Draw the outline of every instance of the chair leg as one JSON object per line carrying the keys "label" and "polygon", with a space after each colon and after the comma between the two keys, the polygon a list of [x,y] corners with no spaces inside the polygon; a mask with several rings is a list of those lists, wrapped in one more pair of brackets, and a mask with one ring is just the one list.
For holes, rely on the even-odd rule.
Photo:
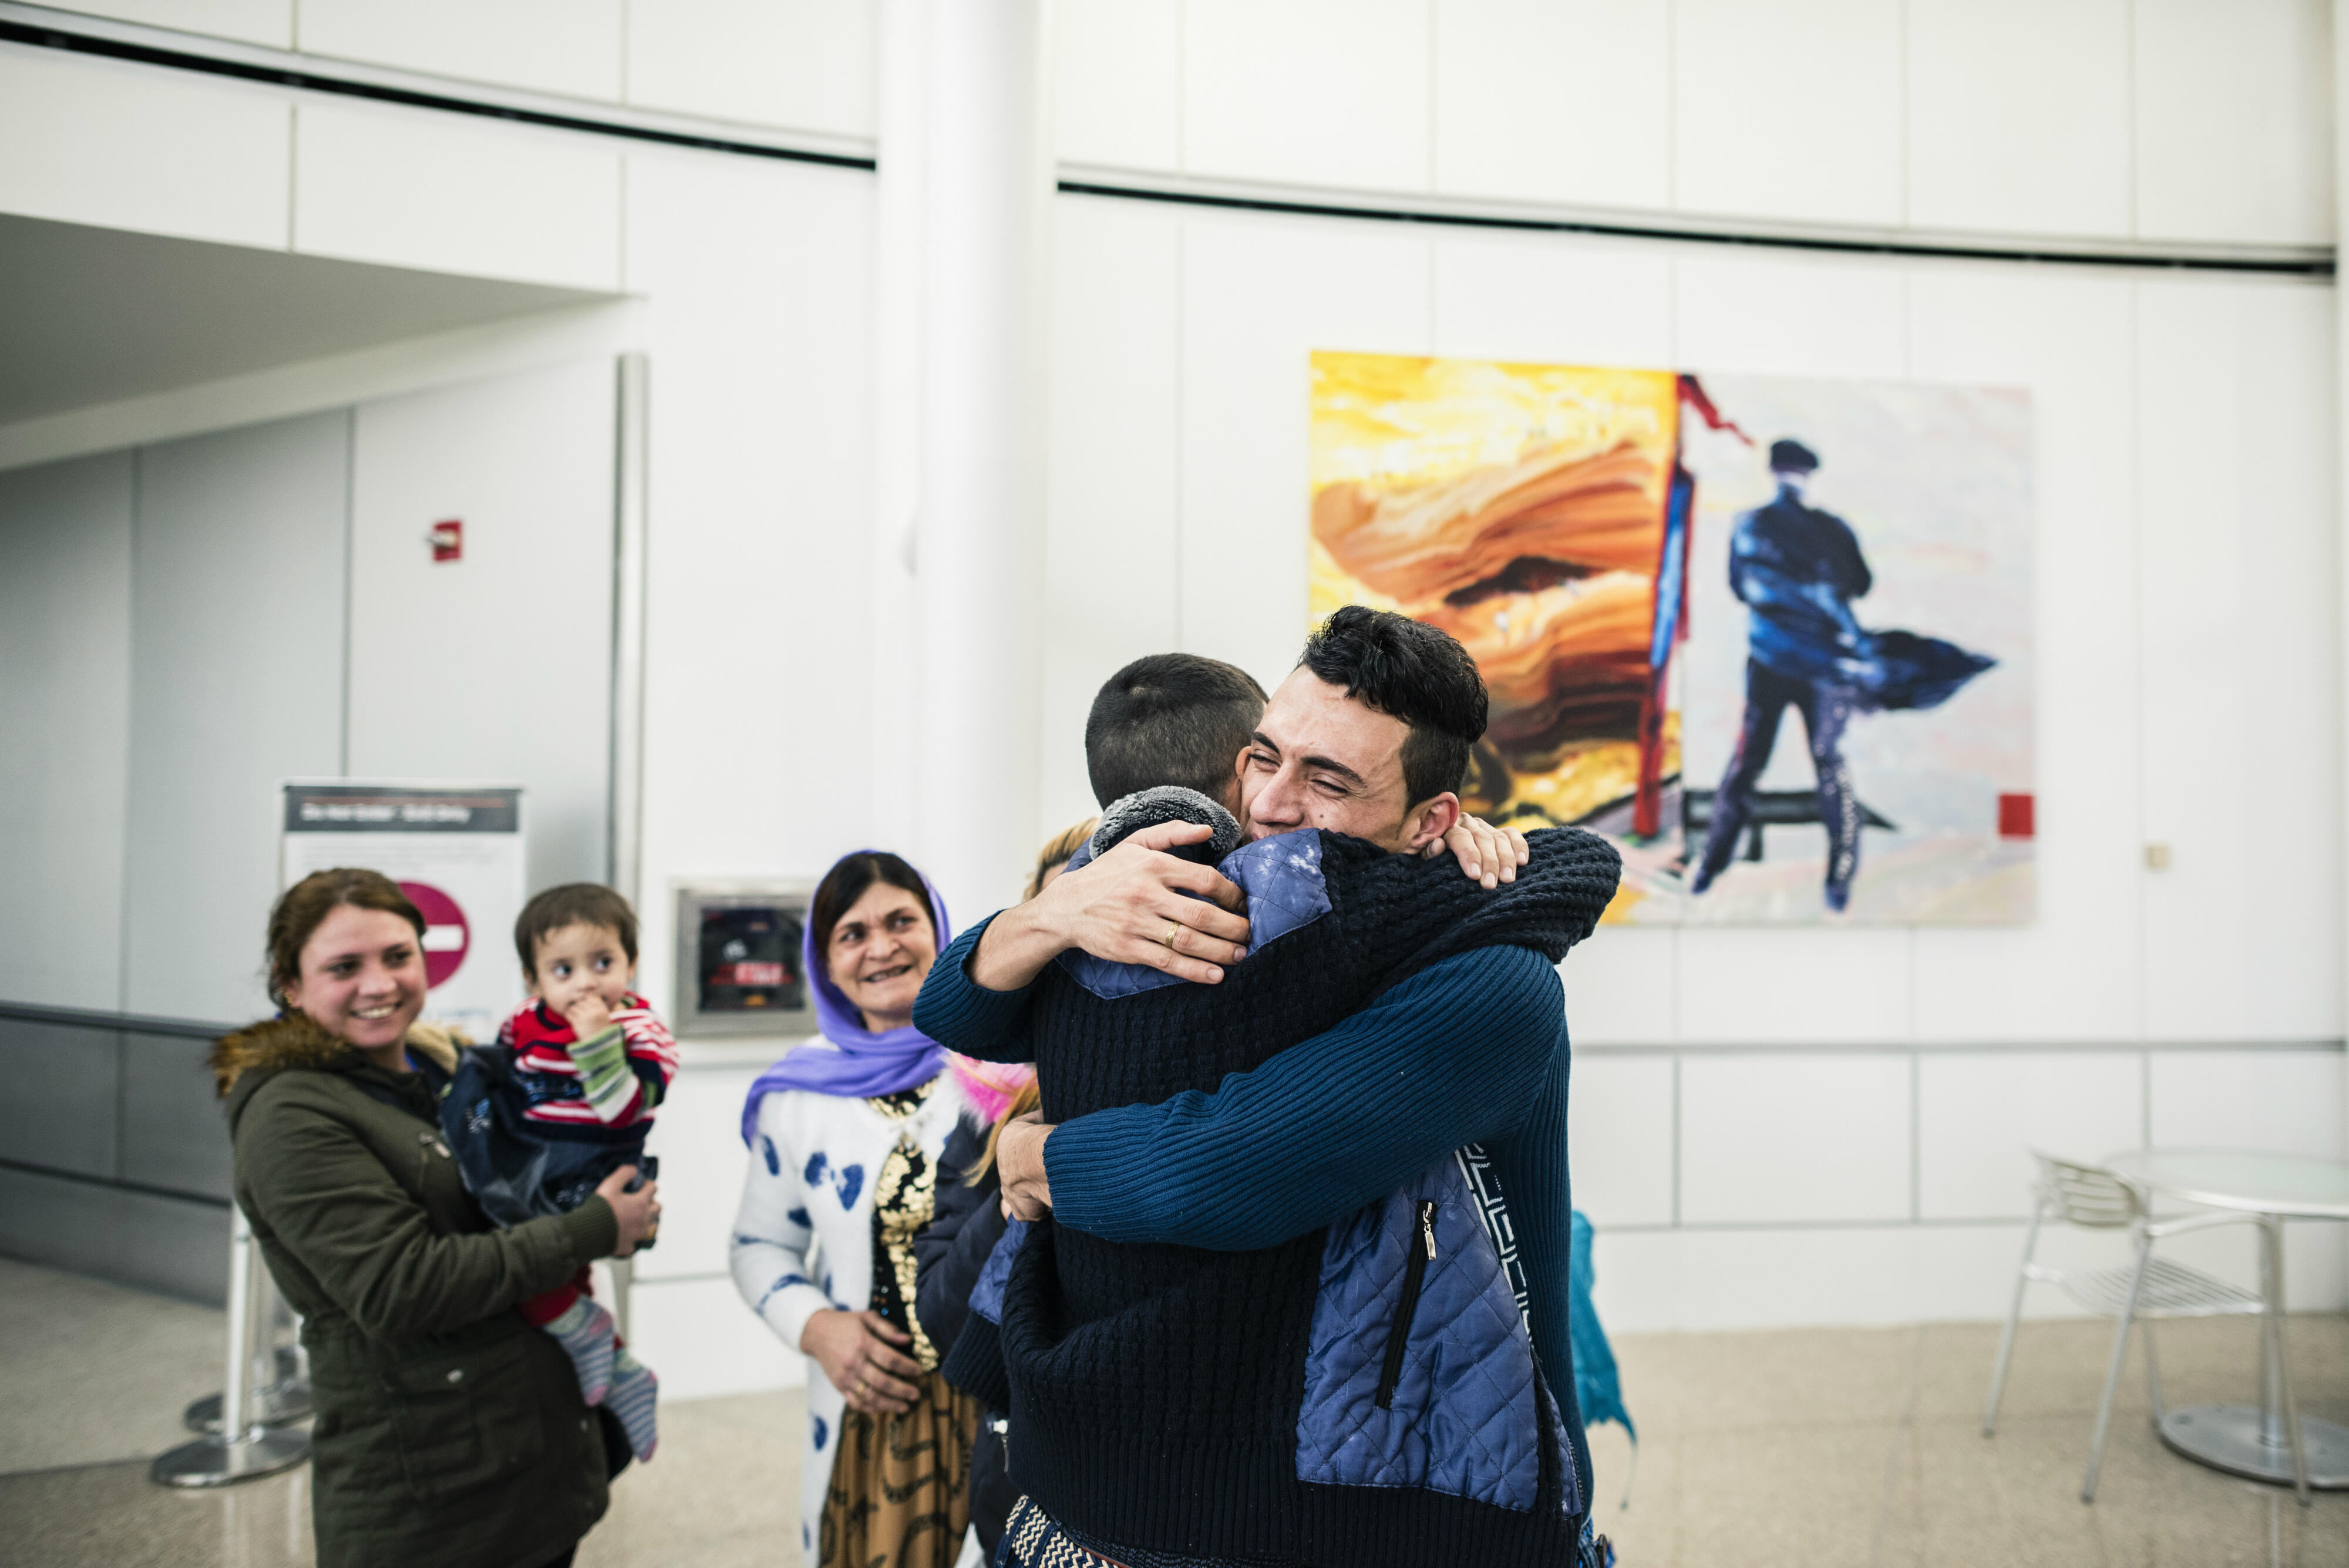
{"label": "chair leg", "polygon": [[1982,1421],[1982,1434],[1986,1438],[1994,1435],[1995,1419],[2009,1366],[2022,1306],[2041,1221],[2041,1211],[2035,1208],[2015,1282],[2009,1315],[2004,1325],[1994,1366],[1993,1377],[1987,1398]]}
{"label": "chair leg", "polygon": [[2137,1262],[2123,1313],[2118,1319],[2081,1497],[2085,1503],[2094,1503],[2106,1437],[2129,1334],[2133,1326],[2151,1253],[2152,1238],[2140,1237]]}
{"label": "chair leg", "polygon": [[2146,1357],[2147,1382],[2153,1419],[2158,1426],[2166,1411],[2155,1342],[2155,1318],[2148,1316],[2142,1322],[2141,1330]]}

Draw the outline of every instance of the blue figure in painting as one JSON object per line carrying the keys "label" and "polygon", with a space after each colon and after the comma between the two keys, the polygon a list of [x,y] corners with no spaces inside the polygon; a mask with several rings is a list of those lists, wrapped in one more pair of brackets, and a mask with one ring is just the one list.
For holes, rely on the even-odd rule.
{"label": "blue figure in painting", "polygon": [[1730,545],[1730,587],[1750,610],[1746,697],[1734,751],[1713,805],[1705,847],[1690,891],[1701,896],[1724,870],[1750,819],[1754,788],[1768,763],[1785,711],[1793,706],[1804,720],[1828,847],[1824,892],[1828,910],[1847,909],[1857,866],[1864,813],[1841,750],[1845,731],[1855,714],[1878,709],[1935,707],[1995,660],[1941,641],[1902,631],[1868,632],[1858,624],[1850,603],[1868,594],[1874,580],[1853,530],[1842,518],[1807,504],[1807,490],[1821,460],[1798,440],[1775,441],[1768,458],[1776,493],[1770,504],[1739,515]]}

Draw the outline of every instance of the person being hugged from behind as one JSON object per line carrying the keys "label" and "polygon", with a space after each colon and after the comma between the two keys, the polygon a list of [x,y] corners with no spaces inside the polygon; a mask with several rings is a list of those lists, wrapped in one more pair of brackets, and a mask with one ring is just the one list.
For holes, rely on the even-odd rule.
{"label": "person being hugged from behind", "polygon": [[[675,1039],[633,987],[637,954],[637,921],[625,898],[605,886],[577,882],[543,890],[529,901],[515,923],[515,944],[532,995],[503,1024],[493,1053],[468,1052],[443,1107],[443,1121],[470,1185],[493,1220],[506,1225],[576,1207],[615,1169],[632,1165],[657,1174],[643,1147],[655,1115],[680,1063]],[[613,1314],[593,1299],[588,1272],[582,1268],[571,1281],[520,1303],[523,1316],[553,1336],[571,1357],[588,1405],[609,1404],[638,1460],[649,1460],[657,1446],[657,1377],[617,1339]]]}

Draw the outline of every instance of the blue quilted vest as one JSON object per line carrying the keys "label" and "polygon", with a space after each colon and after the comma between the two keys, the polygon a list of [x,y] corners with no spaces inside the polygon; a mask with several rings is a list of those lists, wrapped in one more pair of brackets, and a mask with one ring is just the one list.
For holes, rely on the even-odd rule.
{"label": "blue quilted vest", "polygon": [[[1278,1563],[1405,1565],[1571,1563],[1588,1489],[1576,1463],[1570,1369],[1546,1376],[1527,1334],[1500,1196],[1474,1149],[1440,1159],[1402,1189],[1342,1221],[1257,1251],[1110,1242],[1045,1221],[998,1251],[973,1309],[997,1316],[1009,1398],[1011,1478],[1050,1514],[1088,1539],[1163,1553]],[[1534,835],[1535,858],[1514,885],[1488,893],[1456,872],[1330,834],[1290,834],[1242,847],[1222,867],[1250,894],[1252,955],[1212,988],[1077,957],[1039,977],[1029,1016],[1048,1122],[1203,1090],[1336,1024],[1392,986],[1444,959],[1485,946],[1520,945],[1556,960],[1591,929],[1616,885],[1617,857],[1591,835],[1561,829]]]}

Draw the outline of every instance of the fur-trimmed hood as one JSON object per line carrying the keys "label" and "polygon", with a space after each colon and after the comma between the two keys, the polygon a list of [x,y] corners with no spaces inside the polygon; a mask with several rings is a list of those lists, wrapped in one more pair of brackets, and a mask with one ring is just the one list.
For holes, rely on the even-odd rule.
{"label": "fur-trimmed hood", "polygon": [[[365,1061],[346,1041],[325,1031],[305,1014],[295,1012],[260,1022],[218,1039],[208,1058],[219,1096],[224,1100],[246,1073],[287,1070],[345,1071]],[[468,1042],[441,1026],[419,1023],[409,1028],[405,1039],[406,1049],[436,1062],[445,1073],[455,1069],[458,1048]]]}

